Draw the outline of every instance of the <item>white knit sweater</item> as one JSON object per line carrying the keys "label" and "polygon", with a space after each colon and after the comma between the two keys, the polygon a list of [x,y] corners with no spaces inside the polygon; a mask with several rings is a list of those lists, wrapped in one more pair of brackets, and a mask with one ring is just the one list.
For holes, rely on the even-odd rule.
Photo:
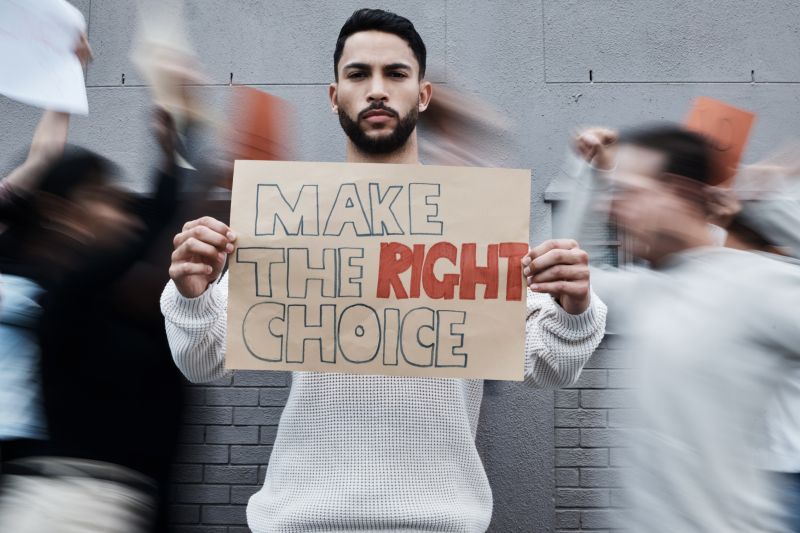
{"label": "white knit sweater", "polygon": [[[492,509],[491,490],[474,442],[483,392],[483,381],[295,372],[272,452],[263,488],[251,497],[247,510],[248,524],[254,533],[387,531],[484,532],[489,525]],[[604,334],[606,307],[593,293],[591,307],[581,315],[568,315],[549,296],[528,292],[527,305],[525,383],[535,387],[557,387],[573,383]],[[170,281],[162,295],[161,306],[174,359],[183,373],[193,382],[208,382],[224,375],[227,296],[227,276],[195,300],[182,297]]]}

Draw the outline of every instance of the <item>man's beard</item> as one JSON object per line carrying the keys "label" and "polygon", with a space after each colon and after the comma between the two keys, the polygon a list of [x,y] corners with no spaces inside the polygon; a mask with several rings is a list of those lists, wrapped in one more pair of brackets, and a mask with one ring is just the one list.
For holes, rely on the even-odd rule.
{"label": "man's beard", "polygon": [[[355,121],[340,107],[338,111],[340,125],[357,149],[363,153],[373,155],[384,155],[394,153],[405,145],[409,137],[416,127],[419,113],[416,105],[401,119],[396,111],[379,103],[362,110]],[[372,138],[358,125],[365,113],[375,110],[384,110],[399,120],[394,130],[390,134]]]}

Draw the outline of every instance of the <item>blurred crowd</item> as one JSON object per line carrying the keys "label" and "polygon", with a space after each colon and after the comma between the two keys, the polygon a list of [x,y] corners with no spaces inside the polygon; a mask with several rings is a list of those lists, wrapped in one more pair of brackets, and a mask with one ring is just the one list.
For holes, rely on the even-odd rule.
{"label": "blurred crowd", "polygon": [[[592,286],[609,307],[608,332],[619,336],[636,361],[636,418],[629,431],[631,463],[627,473],[630,512],[622,525],[634,531],[731,531],[800,531],[800,149],[791,144],[758,164],[740,166],[732,180],[718,184],[713,179],[714,151],[708,139],[678,124],[645,124],[621,131],[598,127],[586,128],[573,135],[567,167],[573,185],[568,237],[581,240],[580,228],[608,223],[618,226],[633,264],[592,268]],[[179,104],[155,101],[151,127],[160,155],[152,164],[153,188],[149,194],[133,194],[119,186],[119,167],[92,151],[67,144],[69,113],[44,110],[24,161],[0,182],[0,531],[37,531],[37,517],[57,515],[77,532],[88,516],[109,531],[166,531],[169,467],[174,458],[183,405],[183,380],[171,359],[158,299],[167,280],[172,240],[184,222],[206,212],[211,190],[230,181],[230,162],[207,148],[208,125],[187,87],[200,76],[182,57],[161,54],[156,68],[171,74],[158,76]],[[447,87],[437,87],[431,106],[421,118],[422,150],[428,164],[485,165],[503,159],[501,140],[510,124],[488,105]],[[85,65],[92,55],[84,36],[74,52]]]}

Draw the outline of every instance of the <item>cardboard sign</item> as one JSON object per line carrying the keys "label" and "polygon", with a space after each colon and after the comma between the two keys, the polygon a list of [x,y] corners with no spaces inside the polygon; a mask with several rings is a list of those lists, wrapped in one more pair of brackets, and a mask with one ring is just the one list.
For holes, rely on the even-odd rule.
{"label": "cardboard sign", "polygon": [[708,97],[700,97],[695,100],[685,125],[690,130],[702,134],[708,138],[714,150],[713,172],[712,185],[724,184],[730,181],[736,174],[740,160],[746,146],[751,128],[755,118],[755,114]]}
{"label": "cardboard sign", "polygon": [[229,261],[229,296],[226,368],[292,370],[409,376],[519,380],[523,378],[526,296],[520,261],[528,249],[530,171],[411,165],[236,161],[231,208],[231,227],[238,233],[237,247]]}

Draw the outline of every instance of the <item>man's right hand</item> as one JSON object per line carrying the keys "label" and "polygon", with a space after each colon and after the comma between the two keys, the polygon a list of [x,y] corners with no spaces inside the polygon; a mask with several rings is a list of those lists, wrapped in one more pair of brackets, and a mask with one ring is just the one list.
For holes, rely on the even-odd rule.
{"label": "man's right hand", "polygon": [[578,133],[574,139],[573,144],[575,150],[587,163],[591,164],[600,170],[610,170],[613,166],[614,151],[613,148],[617,140],[618,136],[616,132],[612,130],[598,127],[593,127],[582,130]]}
{"label": "man's right hand", "polygon": [[195,298],[204,293],[210,284],[218,278],[225,264],[227,255],[233,252],[236,235],[226,224],[208,216],[185,223],[182,232],[176,235],[173,241],[174,246],[169,273],[181,295],[187,298]]}

